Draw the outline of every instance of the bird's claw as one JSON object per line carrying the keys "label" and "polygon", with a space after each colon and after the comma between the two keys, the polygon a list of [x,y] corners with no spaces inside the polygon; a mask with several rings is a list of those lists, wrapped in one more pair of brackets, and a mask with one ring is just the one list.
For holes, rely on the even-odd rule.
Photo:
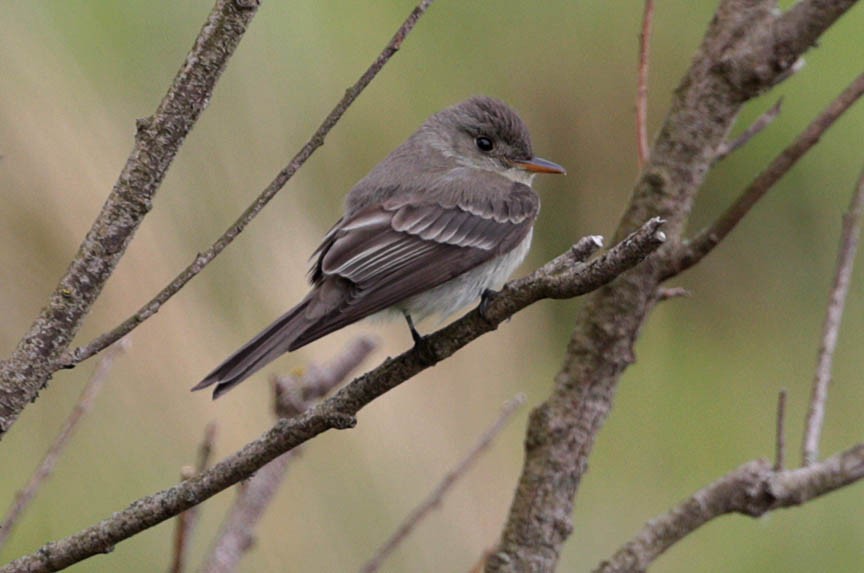
{"label": "bird's claw", "polygon": [[491,303],[500,292],[495,290],[490,289],[486,288],[481,294],[481,299],[478,307],[478,311],[484,319],[487,319],[487,312]]}

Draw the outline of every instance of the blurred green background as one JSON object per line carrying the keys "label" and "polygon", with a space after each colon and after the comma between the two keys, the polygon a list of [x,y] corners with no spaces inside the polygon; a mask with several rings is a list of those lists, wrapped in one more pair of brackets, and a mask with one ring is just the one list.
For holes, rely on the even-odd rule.
{"label": "blurred green background", "polygon": [[[219,421],[217,455],[222,458],[271,425],[269,384],[260,375],[216,403],[187,389],[218,362],[304,294],[306,259],[340,212],[343,193],[432,113],[477,92],[501,97],[519,110],[531,128],[537,153],[568,167],[568,177],[537,180],[545,204],[525,272],[556,255],[585,233],[611,235],[635,179],[634,94],[641,1],[457,2],[442,0],[425,16],[401,50],[282,193],[229,250],[133,335],[131,351],[118,360],[94,410],[2,554],[4,562],[110,515],[136,498],[175,483],[182,465],[192,462],[206,422]],[[846,116],[709,259],[673,283],[692,289],[693,297],[664,303],[655,310],[638,344],[638,363],[627,372],[581,488],[560,571],[586,571],[635,533],[646,520],[750,458],[773,455],[776,392],[788,388],[788,453],[795,462],[843,211],[863,162],[864,105]],[[455,356],[364,409],[355,431],[324,434],[305,449],[260,527],[256,548],[243,564],[242,571],[355,571],[496,417],[501,404],[518,392],[528,393],[529,404],[463,482],[399,549],[382,571],[466,571],[498,537],[519,471],[527,410],[547,396],[579,301],[539,303]],[[131,147],[135,120],[153,112],[210,8],[210,1],[132,2],[66,0],[62,2],[7,2],[0,25],[0,316],[0,355],[8,355],[44,302],[107,195]],[[314,2],[265,2],[216,90],[213,101],[174,162],[151,213],[82,330],[78,344],[108,329],[139,307],[223,231],[299,148],[348,86],[366,68],[414,4],[408,1]],[[735,516],[716,521],[671,550],[652,572],[864,571],[864,487],[858,485],[799,508],[756,520]],[[782,95],[785,107],[776,124],[713,171],[697,203],[694,226],[707,222],[862,69],[864,13],[860,7],[829,31],[798,75],[745,109],[739,131]],[[95,365],[94,360],[57,376],[0,445],[0,507],[5,508],[49,444]],[[657,2],[650,81],[650,127],[655,132],[712,14],[716,0]],[[838,349],[823,444],[826,455],[862,440],[864,302],[861,264],[856,273]],[[173,524],[166,523],[119,545],[114,552],[73,567],[72,571],[164,571],[169,561]],[[332,356],[354,335],[372,332],[381,345],[367,367],[410,346],[404,325],[359,324],[276,362],[270,370],[284,373]],[[228,491],[203,506],[192,562],[203,554],[234,494]]]}

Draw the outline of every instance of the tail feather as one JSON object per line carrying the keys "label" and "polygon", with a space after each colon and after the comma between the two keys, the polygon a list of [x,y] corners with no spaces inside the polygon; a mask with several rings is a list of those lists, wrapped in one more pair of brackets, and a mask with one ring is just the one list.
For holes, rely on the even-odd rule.
{"label": "tail feather", "polygon": [[191,389],[195,391],[214,385],[213,398],[217,398],[289,350],[294,349],[292,343],[311,325],[304,312],[309,303],[308,298],[287,312],[231,355],[200,382]]}
{"label": "tail feather", "polygon": [[288,311],[230,356],[191,390],[196,391],[214,385],[213,398],[217,398],[283,354],[301,347],[364,317],[380,308],[361,308],[346,312],[356,293],[355,286],[349,281],[337,277],[320,283],[296,306]]}

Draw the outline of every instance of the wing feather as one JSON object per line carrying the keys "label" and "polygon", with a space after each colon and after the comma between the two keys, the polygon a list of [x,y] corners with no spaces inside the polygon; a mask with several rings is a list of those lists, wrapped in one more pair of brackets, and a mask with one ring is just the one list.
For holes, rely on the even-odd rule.
{"label": "wing feather", "polygon": [[[292,346],[299,347],[341,327],[387,308],[421,292],[435,287],[517,246],[529,233],[539,209],[539,200],[529,187],[499,177],[486,182],[480,197],[449,197],[446,201],[423,199],[424,195],[399,194],[401,199],[372,204],[347,215],[327,235],[317,253],[318,258],[312,272],[313,281],[320,286],[332,280],[349,285],[342,300],[298,337]],[[426,197],[442,195],[426,193]]]}

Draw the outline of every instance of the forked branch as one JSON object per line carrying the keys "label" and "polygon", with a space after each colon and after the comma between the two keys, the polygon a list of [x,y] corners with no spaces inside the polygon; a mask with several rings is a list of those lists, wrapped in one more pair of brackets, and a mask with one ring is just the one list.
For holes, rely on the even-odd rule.
{"label": "forked branch", "polygon": [[[71,342],[144,218],[151,209],[153,199],[175,155],[210,100],[217,81],[257,11],[256,1],[218,0],[168,91],[153,115],[138,122],[135,144],[117,181],[65,274],[50,296],[47,304],[10,357],[0,363],[0,439],[8,431],[24,408],[34,401],[57,367],[57,361]],[[105,347],[122,337],[125,332],[106,342]]]}
{"label": "forked branch", "polygon": [[775,471],[771,462],[764,459],[750,461],[694,494],[669,512],[651,519],[637,535],[623,546],[611,558],[595,568],[594,573],[633,573],[644,572],[652,562],[671,546],[706,523],[724,514],[735,513],[756,517],[777,509],[793,507],[851,484],[864,478],[864,444],[859,444],[818,464],[794,470]]}
{"label": "forked branch", "polygon": [[348,88],[342,98],[330,112],[312,136],[289,162],[230,227],[206,250],[198,254],[192,262],[154,297],[146,303],[135,313],[109,332],[103,334],[84,346],[75,349],[63,356],[57,367],[70,367],[96,354],[158,312],[162,306],[199,273],[235,239],[286,184],[319,147],[323,145],[325,138],[351,105],[397,51],[420,18],[435,0],[422,0],[412,11],[377,57],[354,84]]}
{"label": "forked branch", "polygon": [[0,569],[0,573],[57,571],[94,555],[110,551],[116,544],[205,500],[248,477],[270,461],[330,429],[348,429],[356,424],[356,414],[369,403],[425,369],[448,357],[481,335],[493,330],[518,311],[541,299],[574,297],[600,287],[634,266],[663,244],[665,237],[659,229],[661,221],[654,218],[627,239],[589,263],[573,259],[578,256],[588,256],[599,246],[595,237],[588,238],[528,277],[508,284],[481,313],[476,309],[457,321],[426,337],[425,343],[385,362],[373,370],[356,379],[335,394],[295,417],[281,420],[262,436],[208,470],[172,487],[141,499],[99,523],[71,536],[45,545],[36,552],[13,561]]}
{"label": "forked branch", "polygon": [[751,210],[804,155],[817,144],[828,129],[864,95],[864,72],[846,88],[796,137],[794,141],[776,156],[713,224],[699,233],[683,247],[676,257],[670,259],[664,279],[680,273],[696,264],[716,247],[737,225]]}

